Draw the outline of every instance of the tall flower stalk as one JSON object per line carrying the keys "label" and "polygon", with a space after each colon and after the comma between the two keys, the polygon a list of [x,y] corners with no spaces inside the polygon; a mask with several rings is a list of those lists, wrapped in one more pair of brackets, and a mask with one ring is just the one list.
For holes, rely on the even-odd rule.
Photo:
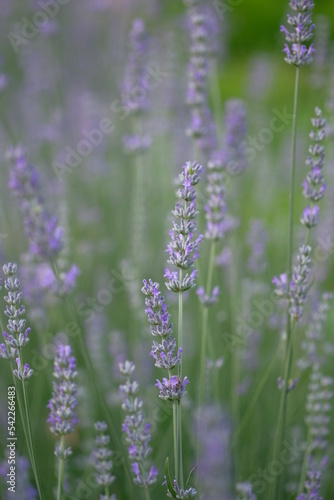
{"label": "tall flower stalk", "polygon": [[[202,171],[202,166],[196,163],[187,162],[184,166],[183,170],[179,176],[182,185],[177,192],[177,196],[180,201],[175,205],[173,227],[170,232],[171,240],[167,247],[166,252],[169,254],[168,263],[175,268],[178,268],[179,272],[166,268],[164,277],[168,279],[165,283],[168,290],[179,294],[178,335],[178,343],[179,347],[183,347],[183,292],[195,286],[195,279],[197,275],[197,271],[194,267],[194,262],[199,257],[198,247],[204,235],[200,235],[195,239],[194,234],[197,230],[196,216],[198,215],[196,204],[197,193],[195,187],[200,180],[200,174]],[[180,401],[177,402],[177,419],[178,435],[179,457],[179,478],[181,490],[184,485],[182,455],[182,413]],[[178,367],[178,377],[182,381],[182,357]]]}
{"label": "tall flower stalk", "polygon": [[[7,294],[4,298],[7,304],[5,310],[5,315],[8,317],[7,328],[10,333],[2,332],[5,342],[0,345],[0,356],[1,358],[10,360],[13,371],[13,377],[16,389],[19,389],[16,379],[21,380],[23,396],[23,404],[22,402],[20,390],[17,390],[18,401],[29,455],[38,491],[41,499],[44,498],[41,485],[32,431],[29,400],[27,388],[27,384],[33,373],[28,363],[23,363],[22,349],[28,344],[29,340],[30,327],[26,328],[26,319],[23,317],[25,313],[25,306],[21,303],[23,297],[20,280],[16,276],[18,266],[14,263],[9,263],[3,266],[3,271],[6,277],[4,284]],[[14,359],[16,364],[16,369],[14,366]]]}
{"label": "tall flower stalk", "polygon": [[[276,457],[280,450],[281,444],[284,440],[286,431],[287,399],[287,394],[296,386],[295,381],[290,380],[293,358],[294,339],[298,322],[304,313],[304,306],[309,286],[309,276],[311,260],[310,232],[318,223],[319,208],[318,202],[323,198],[326,188],[322,171],[325,159],[324,147],[322,143],[325,138],[325,130],[326,122],[322,117],[321,109],[315,108],[315,116],[311,121],[314,128],[309,135],[313,143],[309,148],[310,155],[305,159],[309,170],[303,183],[303,193],[306,199],[310,201],[310,205],[305,208],[300,219],[301,224],[305,226],[306,230],[305,244],[300,247],[297,257],[297,263],[292,267],[292,271],[288,274],[282,274],[278,277],[274,277],[273,282],[276,287],[275,292],[278,296],[287,300],[287,344],[284,368],[284,380],[279,379],[279,387],[282,392],[280,404],[278,426],[274,451]],[[277,484],[276,489],[279,495],[279,485]]]}
{"label": "tall flower stalk", "polygon": [[[293,30],[289,31],[285,26],[280,27],[287,41],[283,50],[285,54],[285,61],[296,67],[293,114],[291,158],[289,226],[288,235],[288,259],[287,274],[281,275],[280,279],[274,278],[277,293],[288,298],[289,303],[286,320],[286,353],[284,363],[284,380],[278,384],[282,391],[279,410],[277,432],[274,447],[274,460],[278,456],[286,431],[287,397],[288,393],[293,387],[290,381],[290,376],[293,358],[294,340],[297,322],[303,312],[299,307],[298,300],[304,301],[309,262],[311,249],[308,244],[309,238],[309,231],[306,240],[306,244],[299,249],[298,265],[293,268],[294,233],[294,207],[295,185],[296,157],[297,121],[300,75],[300,67],[310,63],[312,59],[313,45],[305,45],[311,40],[315,26],[312,22],[313,0],[291,0],[289,5],[295,14],[287,16],[287,21]],[[271,493],[273,499],[280,495],[280,479],[272,483]],[[303,217],[301,221],[304,224]]]}

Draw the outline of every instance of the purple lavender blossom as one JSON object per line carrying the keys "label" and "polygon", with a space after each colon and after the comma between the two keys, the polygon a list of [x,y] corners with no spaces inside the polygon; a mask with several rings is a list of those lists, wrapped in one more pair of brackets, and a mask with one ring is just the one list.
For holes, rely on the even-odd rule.
{"label": "purple lavender blossom", "polygon": [[206,294],[203,286],[200,286],[196,292],[196,293],[199,297],[201,302],[207,307],[209,307],[217,303],[219,294],[220,294],[219,286],[215,286],[212,291],[210,297]]}
{"label": "purple lavender blossom", "polygon": [[[126,66],[124,79],[122,87],[122,98],[123,104],[131,114],[139,114],[145,112],[148,107],[147,93],[143,82],[145,75],[145,63],[148,49],[147,44],[148,39],[144,21],[138,18],[133,21],[130,33],[130,45],[127,65]],[[136,90],[137,88],[141,89],[140,97],[136,96]]]}
{"label": "purple lavender blossom", "polygon": [[216,36],[218,31],[216,20],[211,7],[203,3],[191,0],[193,1],[186,2],[188,9],[188,27],[190,35],[190,52],[191,56],[188,71],[188,80],[187,103],[190,107],[191,113],[191,124],[186,133],[190,136],[198,143],[199,147],[206,155],[211,156],[212,151],[217,150],[217,134],[211,111],[208,104],[208,77],[210,65],[209,60],[216,51]]}
{"label": "purple lavender blossom", "polygon": [[185,388],[189,381],[187,377],[184,377],[182,381],[178,376],[173,375],[168,378],[163,378],[161,383],[158,379],[156,385],[160,391],[159,397],[164,400],[168,400],[172,401],[179,400],[187,393]]}
{"label": "purple lavender blossom", "polygon": [[[170,498],[183,499],[187,499],[195,497],[197,494],[197,492],[195,488],[191,487],[187,489],[180,488],[176,480],[174,478],[173,483],[173,487],[176,494],[176,497],[171,494],[168,488],[167,491],[167,497]],[[167,485],[167,483],[166,478],[162,485]]]}
{"label": "purple lavender blossom", "polygon": [[281,298],[285,298],[289,300],[289,311],[292,318],[298,320],[302,317],[304,312],[303,305],[306,300],[306,296],[309,284],[308,283],[308,279],[310,268],[311,260],[310,256],[311,252],[311,247],[307,245],[303,245],[299,250],[297,258],[297,265],[293,266],[292,277],[290,283],[288,283],[288,278],[286,274],[281,274],[279,278],[275,276],[272,281],[275,286],[275,294]]}
{"label": "purple lavender blossom", "polygon": [[302,342],[301,347],[304,352],[303,357],[297,361],[297,366],[302,370],[304,370],[315,364],[323,363],[324,354],[323,349],[325,349],[323,339],[324,326],[327,318],[330,307],[329,302],[333,300],[334,296],[332,293],[324,292],[319,301],[313,309],[312,313],[311,320],[308,324],[308,327],[305,333],[305,338]]}
{"label": "purple lavender blossom", "polygon": [[308,46],[302,42],[308,42],[313,36],[313,31],[315,26],[312,22],[312,11],[314,7],[314,3],[313,0],[291,0],[289,4],[291,8],[296,12],[296,15],[291,16],[287,15],[287,21],[294,31],[290,32],[285,26],[281,26],[281,30],[285,35],[286,40],[291,46],[285,45],[283,51],[285,54],[285,61],[289,64],[299,66],[309,64],[312,60],[312,55],[314,49],[312,44]]}
{"label": "purple lavender blossom", "polygon": [[143,409],[143,402],[137,395],[139,388],[137,381],[132,381],[132,375],[135,369],[135,365],[129,361],[119,364],[120,372],[126,377],[126,381],[124,385],[120,385],[120,390],[123,397],[122,409],[127,413],[121,430],[126,433],[126,440],[129,445],[128,451],[130,460],[132,461],[132,470],[134,474],[133,480],[136,485],[146,488],[155,483],[157,479],[158,471],[153,464],[147,473],[145,464],[152,450],[149,444],[151,438],[150,429],[150,425],[145,419],[145,415]]}
{"label": "purple lavender blossom", "polygon": [[233,171],[234,175],[242,172],[246,167],[246,156],[243,147],[247,132],[247,124],[246,122],[247,114],[245,105],[243,100],[238,99],[232,99],[227,102],[225,108],[225,143],[224,148],[227,155],[227,163],[226,168]]}
{"label": "purple lavender blossom", "polygon": [[[74,431],[75,425],[78,421],[75,411],[77,404],[77,387],[75,381],[77,376],[76,365],[76,360],[72,354],[71,346],[60,344],[54,362],[54,376],[52,397],[49,401],[47,407],[50,411],[47,421],[49,423],[51,432],[57,436],[63,436]],[[73,453],[70,447],[63,451],[57,445],[55,453],[60,459],[65,459]]]}
{"label": "purple lavender blossom", "polygon": [[112,476],[111,473],[113,467],[113,463],[111,459],[112,452],[108,447],[110,440],[110,436],[105,433],[107,429],[107,424],[104,422],[95,422],[94,427],[97,432],[97,436],[95,440],[96,448],[92,454],[92,461],[96,472],[95,477],[97,484],[106,488],[108,488],[112,484],[115,479],[115,476]]}
{"label": "purple lavender blossom", "polygon": [[268,238],[262,223],[259,219],[253,219],[251,223],[251,228],[247,235],[247,242],[251,250],[251,254],[247,262],[247,266],[250,271],[255,274],[259,274],[265,271],[266,264],[264,256],[265,256],[265,249]]}
{"label": "purple lavender blossom", "polygon": [[197,229],[196,218],[198,213],[196,209],[196,201],[197,194],[194,186],[197,185],[200,179],[199,175],[202,171],[202,167],[195,162],[188,162],[184,165],[183,170],[179,176],[183,186],[177,192],[177,196],[183,203],[178,202],[175,206],[175,210],[172,213],[177,220],[173,222],[173,229],[170,231],[171,241],[168,245],[166,251],[169,255],[168,263],[178,268],[183,271],[188,271],[180,282],[178,273],[167,268],[164,275],[168,280],[165,286],[170,290],[176,292],[182,292],[194,286],[197,273],[193,268],[195,261],[199,255],[198,248],[203,236],[199,235],[195,240],[194,235]]}
{"label": "purple lavender blossom", "polygon": [[312,456],[309,456],[309,467],[307,473],[307,478],[305,482],[306,493],[302,493],[297,496],[297,500],[323,500],[323,497],[319,496],[319,493],[321,486],[322,473],[328,461],[328,457],[324,457],[318,464]]}
{"label": "purple lavender blossom", "polygon": [[306,160],[306,164],[310,169],[305,179],[302,184],[304,197],[311,201],[312,205],[305,208],[301,218],[301,223],[307,227],[311,228],[318,224],[319,216],[319,206],[313,203],[318,203],[323,197],[327,188],[322,171],[325,163],[325,147],[321,144],[326,137],[325,129],[326,125],[326,120],[322,116],[322,112],[319,108],[315,108],[315,118],[310,119],[314,128],[310,134],[310,138],[315,143],[309,146],[309,155]]}
{"label": "purple lavender blossom", "polygon": [[29,341],[30,327],[26,328],[26,319],[22,317],[25,313],[25,306],[21,303],[23,295],[20,289],[21,285],[20,281],[16,276],[18,266],[14,263],[9,263],[3,266],[3,271],[6,277],[4,284],[7,294],[4,298],[6,305],[4,312],[8,319],[7,328],[10,333],[3,332],[5,343],[0,345],[0,357],[7,359],[15,359],[18,368],[13,370],[13,374],[23,382],[31,378],[33,371],[27,363],[22,366],[20,361],[21,357],[21,350]]}
{"label": "purple lavender blossom", "polygon": [[249,482],[241,482],[236,484],[237,497],[237,500],[256,500],[256,496],[252,491],[252,484]]}
{"label": "purple lavender blossom", "polygon": [[20,146],[10,149],[7,155],[12,164],[10,171],[9,187],[18,198],[20,207],[24,220],[25,233],[29,240],[30,248],[31,253],[43,259],[52,259],[58,256],[63,246],[62,238],[63,236],[63,230],[58,224],[57,218],[49,213],[45,207],[39,193],[38,182],[38,174],[34,167],[28,163],[25,150]]}
{"label": "purple lavender blossom", "polygon": [[205,238],[214,241],[220,240],[224,237],[226,228],[225,223],[226,205],[224,197],[225,192],[223,168],[226,164],[225,154],[221,153],[215,155],[208,163],[208,184],[207,188],[208,198],[208,202],[205,208],[207,224],[205,235]]}

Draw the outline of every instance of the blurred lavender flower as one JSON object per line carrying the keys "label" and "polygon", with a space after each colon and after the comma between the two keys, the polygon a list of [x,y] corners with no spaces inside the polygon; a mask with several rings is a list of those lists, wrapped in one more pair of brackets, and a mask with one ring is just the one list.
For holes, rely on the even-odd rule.
{"label": "blurred lavender flower", "polygon": [[[143,20],[138,18],[133,21],[130,33],[128,61],[126,66],[124,80],[122,86],[122,98],[123,104],[131,114],[139,114],[145,112],[148,107],[147,93],[143,84],[143,80],[145,76],[145,65],[148,49],[148,38],[144,22]],[[140,99],[136,97],[136,93],[134,92],[137,88],[142,89]]]}
{"label": "blurred lavender flower", "polygon": [[[71,346],[60,344],[54,362],[54,376],[52,397],[49,401],[47,407],[50,411],[47,421],[49,423],[51,432],[57,436],[64,436],[74,431],[75,425],[78,421],[75,411],[77,404],[77,387],[75,381],[77,376],[76,365],[76,361],[72,354]],[[56,445],[55,455],[62,460],[67,459],[72,453],[71,446],[66,449],[62,449]]]}
{"label": "blurred lavender flower", "polygon": [[202,172],[202,167],[195,162],[188,162],[183,166],[183,170],[179,177],[182,183],[182,187],[177,192],[177,196],[183,203],[178,202],[175,206],[173,213],[177,220],[173,222],[173,229],[170,231],[171,241],[168,245],[166,251],[169,255],[168,263],[178,268],[182,271],[192,270],[189,275],[188,271],[180,281],[178,273],[167,268],[164,276],[167,278],[166,287],[173,292],[183,292],[191,288],[195,285],[195,279],[197,275],[197,271],[193,269],[194,263],[199,256],[198,247],[203,237],[201,234],[194,240],[194,234],[197,230],[197,226],[195,218],[198,213],[196,209],[196,203],[197,193],[194,187],[200,180],[199,174]]}
{"label": "blurred lavender flower", "polygon": [[289,4],[292,9],[296,12],[296,15],[291,16],[287,15],[287,21],[294,31],[290,32],[285,26],[281,26],[281,30],[285,35],[286,41],[292,44],[290,48],[286,43],[283,50],[286,53],[285,61],[289,64],[297,66],[308,64],[312,61],[312,55],[314,49],[312,44],[308,46],[302,42],[308,42],[313,36],[313,31],[315,26],[312,22],[312,13],[314,6],[313,0],[291,0]]}
{"label": "blurred lavender flower", "polygon": [[[95,429],[97,432],[97,436],[95,440],[96,445],[96,449],[92,452],[92,460],[96,473],[95,478],[97,483],[105,488],[105,491],[109,493],[108,489],[115,479],[115,476],[111,475],[113,464],[111,459],[112,451],[108,449],[108,447],[110,440],[110,436],[105,433],[107,429],[107,423],[103,422],[96,422],[94,425]],[[104,495],[100,495],[100,499],[104,497]]]}
{"label": "blurred lavender flower", "polygon": [[209,307],[217,303],[218,298],[220,291],[218,286],[215,286],[212,291],[211,295],[209,296],[206,294],[203,286],[200,286],[196,292],[196,293],[199,297],[201,302],[207,307]]}
{"label": "blurred lavender flower", "polygon": [[216,37],[219,29],[211,6],[200,1],[194,0],[185,2],[188,8],[188,29],[190,36],[190,61],[188,69],[188,79],[187,102],[191,110],[191,125],[187,130],[187,135],[191,136],[198,144],[202,151],[210,156],[210,153],[217,148],[217,144],[216,129],[210,109],[208,105],[208,77],[210,65],[210,59],[216,52],[217,48]]}
{"label": "blurred lavender flower", "polygon": [[309,453],[322,452],[328,445],[327,437],[330,433],[330,425],[332,405],[331,401],[333,398],[333,390],[331,390],[334,384],[334,379],[323,375],[319,365],[315,364],[310,376],[309,391],[307,397],[307,403],[306,408],[307,414],[305,421],[309,429],[310,441],[307,448]]}
{"label": "blurred lavender flower", "polygon": [[225,143],[224,148],[227,155],[227,168],[232,170],[235,175],[241,173],[246,167],[246,156],[242,147],[246,137],[247,131],[247,124],[246,122],[247,114],[245,105],[243,100],[238,99],[232,99],[227,102],[225,108]]}
{"label": "blurred lavender flower", "polygon": [[139,385],[136,381],[132,381],[132,375],[135,369],[135,365],[129,361],[125,361],[125,363],[119,363],[120,372],[126,377],[126,381],[124,385],[120,385],[120,390],[123,397],[122,409],[127,413],[121,430],[127,434],[126,440],[129,445],[128,451],[130,460],[132,461],[132,470],[134,474],[133,480],[136,485],[146,488],[155,483],[158,475],[158,471],[153,464],[147,473],[145,469],[145,463],[152,451],[149,443],[151,439],[150,430],[150,424],[145,421],[145,415],[143,409],[143,401],[136,396],[139,389]]}
{"label": "blurred lavender flower", "polygon": [[226,204],[224,198],[225,190],[223,169],[226,164],[226,160],[223,153],[217,154],[208,162],[208,186],[207,184],[208,202],[205,207],[207,224],[205,235],[205,238],[210,240],[217,241],[222,239],[225,233],[226,226],[225,226],[224,222],[226,210]]}
{"label": "blurred lavender flower", "polygon": [[55,294],[62,296],[69,294],[75,286],[77,278],[80,272],[77,266],[73,265],[66,271],[62,269],[58,276],[56,277],[50,263],[54,261],[61,255],[61,252],[64,248],[63,238],[64,234],[63,228],[58,224],[58,220],[56,216],[49,213],[40,194],[37,171],[33,166],[28,163],[26,152],[21,146],[8,150],[7,157],[12,163],[9,178],[9,187],[18,199],[24,221],[25,233],[29,241],[29,249],[32,254],[47,263],[47,269],[43,268],[43,282],[40,283],[42,287],[50,290]]}
{"label": "blurred lavender flower", "polygon": [[10,173],[9,187],[17,197],[19,201],[20,208],[23,214],[24,220],[25,232],[29,240],[30,246],[30,252],[44,259],[52,259],[58,256],[63,246],[62,239],[63,230],[58,225],[58,221],[56,217],[50,214],[45,207],[39,193],[38,182],[38,175],[36,169],[28,163],[25,150],[20,146],[9,150],[6,157],[11,161],[12,165]]}
{"label": "blurred lavender flower", "polygon": [[324,292],[319,301],[313,309],[312,315],[305,334],[305,340],[302,341],[301,347],[304,352],[304,356],[297,361],[297,365],[300,369],[304,370],[315,364],[322,364],[324,360],[324,354],[321,354],[320,350],[324,348],[323,341],[324,340],[323,335],[324,325],[327,319],[328,313],[330,306],[329,302],[333,299],[333,293]]}
{"label": "blurred lavender flower", "polygon": [[252,484],[248,482],[241,482],[236,484],[237,498],[237,500],[256,500],[256,496],[252,491]]}
{"label": "blurred lavender flower", "polygon": [[[200,498],[203,500],[216,500],[219,498],[226,500],[232,500],[231,488],[232,468],[232,462],[231,457],[228,451],[231,444],[231,423],[229,418],[224,413],[219,405],[206,404],[195,413],[195,420],[194,431],[199,430],[199,438],[200,450],[197,462],[197,468],[196,473],[198,477],[198,482],[201,486],[201,491]],[[210,371],[210,377],[215,375]]]}
{"label": "blurred lavender flower", "polygon": [[306,493],[302,493],[297,496],[297,500],[323,500],[323,497],[319,497],[319,491],[321,487],[322,472],[325,467],[329,458],[324,457],[318,465],[314,458],[310,456],[309,459],[309,467],[307,473],[307,478],[305,484]]}
{"label": "blurred lavender flower", "polygon": [[255,274],[262,274],[265,270],[266,264],[264,256],[265,256],[265,249],[268,238],[267,234],[263,226],[262,222],[258,219],[253,219],[251,222],[251,226],[249,231],[246,237],[247,242],[251,250],[251,254],[247,261],[247,266],[250,271]]}
{"label": "blurred lavender flower", "polygon": [[4,284],[7,294],[4,298],[7,304],[5,310],[5,315],[8,317],[7,328],[10,333],[3,332],[5,343],[0,345],[0,357],[7,359],[15,359],[17,365],[17,369],[13,370],[13,374],[23,382],[29,379],[32,375],[33,371],[27,363],[22,366],[21,361],[21,350],[29,341],[30,327],[26,328],[26,319],[21,317],[25,314],[25,306],[21,303],[23,295],[20,289],[21,285],[20,281],[16,276],[18,266],[14,263],[9,263],[3,266],[3,271],[6,277]]}
{"label": "blurred lavender flower", "polygon": [[313,227],[318,223],[319,207],[313,204],[319,202],[323,197],[327,187],[322,172],[325,161],[325,149],[323,145],[321,145],[326,136],[325,128],[326,126],[326,120],[322,116],[322,112],[319,108],[315,108],[315,113],[316,117],[311,119],[312,124],[315,130],[311,130],[310,137],[315,144],[309,146],[309,155],[306,160],[306,165],[310,167],[310,169],[302,185],[304,189],[303,192],[305,198],[310,199],[312,204],[311,207],[307,206],[304,211],[301,218],[301,223],[309,228]]}

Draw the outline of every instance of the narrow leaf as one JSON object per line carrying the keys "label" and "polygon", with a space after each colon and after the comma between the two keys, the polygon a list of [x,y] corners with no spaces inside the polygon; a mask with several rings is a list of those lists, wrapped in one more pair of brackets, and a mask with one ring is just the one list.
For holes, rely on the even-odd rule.
{"label": "narrow leaf", "polygon": [[173,497],[174,498],[176,499],[177,498],[176,493],[173,486],[173,483],[170,476],[169,467],[169,459],[167,456],[165,463],[165,473],[167,485],[169,491]]}

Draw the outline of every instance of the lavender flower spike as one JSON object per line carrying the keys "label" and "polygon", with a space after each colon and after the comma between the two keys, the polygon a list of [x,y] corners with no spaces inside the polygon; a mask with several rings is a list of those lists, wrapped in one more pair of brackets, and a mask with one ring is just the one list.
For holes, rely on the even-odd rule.
{"label": "lavender flower spike", "polygon": [[[78,421],[75,411],[77,404],[77,387],[75,381],[77,376],[76,365],[76,361],[72,354],[70,345],[59,345],[57,354],[54,363],[54,377],[52,397],[47,406],[50,412],[47,422],[49,423],[51,432],[57,436],[64,436],[74,431],[75,425]],[[73,453],[70,447],[63,450],[58,446],[56,446],[55,455],[59,458],[63,460],[69,457]]]}
{"label": "lavender flower spike", "polygon": [[286,41],[291,44],[290,48],[286,43],[283,50],[285,53],[285,61],[289,64],[299,66],[309,64],[312,60],[312,54],[314,51],[313,45],[305,45],[313,36],[313,31],[315,26],[312,22],[312,11],[314,7],[314,3],[313,0],[291,0],[289,4],[291,8],[296,12],[296,15],[291,16],[287,15],[287,21],[294,31],[290,32],[285,26],[281,26],[281,30],[285,35]]}
{"label": "lavender flower spike", "polygon": [[6,157],[11,161],[12,165],[10,173],[9,187],[18,198],[21,211],[23,215],[25,232],[29,240],[30,248],[31,253],[43,259],[52,259],[58,256],[63,246],[62,238],[63,234],[63,230],[58,224],[57,217],[49,213],[46,209],[39,193],[38,180],[38,175],[36,170],[33,166],[29,164],[25,150],[20,146],[9,150]]}
{"label": "lavender flower spike", "polygon": [[305,208],[301,218],[301,223],[307,227],[311,228],[317,225],[319,216],[319,206],[313,204],[317,204],[323,197],[327,188],[322,171],[325,163],[325,149],[322,143],[326,137],[325,126],[326,128],[326,121],[322,116],[322,111],[317,107],[315,110],[315,118],[310,119],[314,128],[309,135],[314,144],[311,144],[309,148],[309,155],[306,160],[306,165],[310,168],[302,184],[303,188],[303,193],[306,198],[311,201],[312,205]]}
{"label": "lavender flower spike", "polygon": [[154,282],[143,280],[142,292],[146,295],[145,302],[146,307],[145,312],[147,314],[151,332],[154,337],[160,337],[159,341],[154,340],[150,354],[155,360],[155,366],[159,368],[163,368],[170,371],[176,366],[180,364],[181,359],[182,347],[179,347],[177,353],[175,353],[176,345],[176,341],[174,337],[172,337],[172,330],[173,326],[170,322],[171,315],[168,312],[168,306],[166,306],[164,298],[159,290],[159,284]]}
{"label": "lavender flower spike", "polygon": [[[116,477],[111,475],[113,464],[111,459],[112,451],[108,449],[108,445],[110,440],[110,436],[104,433],[107,429],[107,424],[104,422],[96,422],[94,425],[95,429],[98,433],[96,439],[95,438],[96,448],[92,454],[92,459],[96,472],[95,478],[97,483],[98,484],[105,487],[107,489],[113,482]],[[104,495],[100,495],[100,500],[102,496]]]}
{"label": "lavender flower spike", "polygon": [[30,327],[26,328],[26,319],[22,317],[25,313],[25,307],[21,302],[23,297],[20,280],[16,276],[18,266],[14,263],[9,263],[3,266],[3,271],[6,277],[4,284],[7,294],[4,298],[7,304],[4,312],[8,319],[7,328],[10,333],[3,332],[5,343],[0,345],[0,357],[7,359],[16,359],[17,369],[13,370],[14,375],[22,381],[28,380],[32,375],[33,371],[28,364],[21,365],[20,358],[21,349],[29,342]]}
{"label": "lavender flower spike", "polygon": [[128,451],[130,460],[132,461],[132,470],[134,474],[133,482],[140,487],[146,488],[155,483],[157,478],[158,471],[153,464],[148,472],[145,469],[146,465],[146,461],[152,451],[149,442],[151,440],[150,429],[150,424],[145,421],[145,415],[143,409],[143,401],[136,395],[139,388],[138,382],[132,380],[132,375],[135,369],[135,365],[129,361],[125,361],[125,363],[119,363],[120,372],[127,378],[125,384],[119,386],[123,399],[122,409],[127,413],[121,430],[127,434],[126,440],[129,445]]}
{"label": "lavender flower spike", "polygon": [[195,285],[195,279],[197,275],[197,271],[193,269],[195,260],[199,257],[199,244],[203,238],[203,235],[199,235],[195,240],[194,234],[197,230],[197,224],[195,219],[198,213],[196,207],[196,203],[197,193],[194,186],[198,184],[203,167],[196,163],[187,162],[183,167],[183,170],[179,176],[183,186],[177,192],[177,196],[183,203],[178,202],[175,207],[173,214],[176,219],[173,222],[173,229],[170,231],[171,241],[168,245],[166,251],[169,255],[168,263],[186,272],[185,276],[180,280],[177,272],[167,268],[164,275],[167,279],[166,286],[169,290],[176,292],[182,292],[191,288]]}

